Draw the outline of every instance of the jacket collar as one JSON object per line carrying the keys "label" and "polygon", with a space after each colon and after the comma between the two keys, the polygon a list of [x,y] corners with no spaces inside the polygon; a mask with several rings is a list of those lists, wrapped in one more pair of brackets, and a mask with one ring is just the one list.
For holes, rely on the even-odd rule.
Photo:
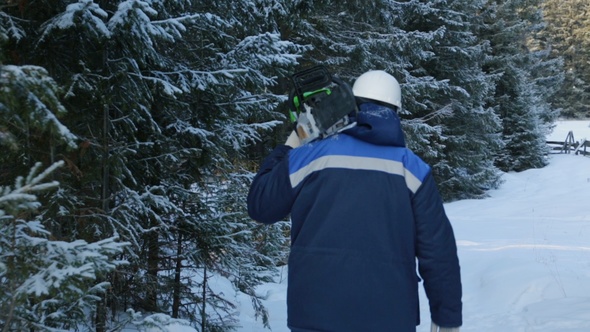
{"label": "jacket collar", "polygon": [[399,117],[394,110],[385,106],[372,103],[364,103],[359,106],[359,111],[353,121],[356,121],[357,125],[342,132],[359,139],[372,144],[381,145],[405,147],[405,141]]}

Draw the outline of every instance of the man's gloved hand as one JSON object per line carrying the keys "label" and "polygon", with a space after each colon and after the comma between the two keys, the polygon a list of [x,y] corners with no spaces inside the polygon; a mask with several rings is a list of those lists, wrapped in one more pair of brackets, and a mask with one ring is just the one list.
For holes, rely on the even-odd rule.
{"label": "man's gloved hand", "polygon": [[460,328],[458,327],[451,327],[453,328],[447,327],[439,327],[436,323],[432,322],[431,325],[431,332],[460,332]]}
{"label": "man's gloved hand", "polygon": [[295,148],[301,145],[301,142],[296,132],[294,131],[293,130],[285,143],[285,145],[292,146],[290,147]]}

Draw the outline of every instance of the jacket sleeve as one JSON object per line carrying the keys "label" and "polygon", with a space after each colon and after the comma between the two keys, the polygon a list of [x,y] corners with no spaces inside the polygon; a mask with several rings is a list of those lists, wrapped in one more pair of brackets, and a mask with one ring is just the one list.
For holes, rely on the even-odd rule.
{"label": "jacket sleeve", "polygon": [[293,192],[290,181],[289,175],[288,156],[289,152],[292,148],[285,145],[279,145],[271,153],[263,162],[250,187],[247,202],[249,216],[253,219],[260,222],[268,224],[283,220],[290,212],[293,201]]}
{"label": "jacket sleeve", "polygon": [[424,287],[429,303],[432,321],[442,327],[458,327],[462,325],[462,291],[459,262],[456,243],[452,227],[444,210],[443,203],[431,173],[429,173],[424,180],[422,185],[413,198],[413,207],[416,225],[416,252],[419,272],[424,281]]}

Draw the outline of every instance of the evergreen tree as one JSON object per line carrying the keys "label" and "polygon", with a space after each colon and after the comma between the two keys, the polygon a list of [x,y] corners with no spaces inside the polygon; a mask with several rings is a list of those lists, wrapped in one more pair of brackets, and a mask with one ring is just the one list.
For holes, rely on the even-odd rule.
{"label": "evergreen tree", "polygon": [[485,103],[494,90],[493,80],[482,69],[486,56],[489,52],[489,45],[477,38],[477,33],[482,24],[478,11],[483,7],[484,2],[460,1],[412,1],[404,2],[374,1],[369,2],[347,1],[322,3],[299,2],[297,24],[290,37],[299,42],[308,41],[316,47],[305,54],[305,60],[314,63],[323,63],[335,72],[351,80],[365,71],[372,69],[383,69],[393,74],[402,85],[404,107],[401,113],[407,139],[407,145],[432,165],[445,199],[454,199],[464,197],[481,197],[486,190],[497,185],[499,174],[493,163],[495,155],[502,144],[499,137],[500,127],[498,116]]}
{"label": "evergreen tree", "polygon": [[560,115],[566,117],[590,117],[590,66],[587,61],[590,56],[590,2],[583,0],[567,0],[563,1],[547,0],[542,2],[543,18],[546,23],[545,28],[537,32],[535,36],[542,48],[551,51],[551,58],[564,60],[564,81],[558,93],[554,95],[552,102],[555,108],[561,109]]}
{"label": "evergreen tree", "polygon": [[[422,51],[428,55],[413,59],[413,75],[431,80],[420,93],[411,97],[416,103],[412,110],[412,124],[419,124],[415,130],[409,129],[412,148],[432,165],[441,193],[445,199],[476,198],[484,196],[486,190],[497,186],[500,174],[494,165],[495,156],[502,145],[500,138],[500,122],[493,109],[487,106],[487,102],[494,89],[492,77],[484,72],[483,66],[490,51],[488,41],[478,39],[477,33],[483,24],[479,13],[486,2],[457,0],[455,1],[430,1],[426,3],[418,2],[407,4],[404,30],[430,32],[432,36],[430,46]],[[425,141],[424,130],[430,133]],[[422,136],[419,140],[413,137]]]}
{"label": "evergreen tree", "polygon": [[82,240],[69,242],[54,240],[52,235],[43,225],[49,221],[37,211],[42,211],[38,196],[57,187],[57,181],[47,181],[47,177],[65,162],[61,161],[54,164],[43,172],[38,173],[42,163],[37,163],[31,170],[27,177],[18,177],[13,186],[0,186],[0,323],[5,331],[21,331],[26,330],[49,331],[84,328],[88,327],[86,319],[87,312],[94,309],[96,303],[107,290],[110,285],[106,282],[96,282],[122,262],[113,259],[114,255],[121,253],[124,244],[117,243],[115,238],[106,238],[98,242],[90,244]]}
{"label": "evergreen tree", "polygon": [[504,171],[516,171],[545,166],[547,162],[545,156],[548,152],[545,138],[558,113],[549,103],[560,83],[560,78],[555,61],[548,60],[546,52],[529,50],[529,39],[542,22],[538,6],[527,1],[509,0],[490,3],[486,9],[485,15],[487,27],[482,33],[484,38],[489,38],[493,52],[486,66],[487,70],[496,76],[496,93],[491,103],[502,120],[504,149],[496,161],[496,165]]}
{"label": "evergreen tree", "polygon": [[[242,206],[228,206],[229,200],[201,201],[207,196],[195,188],[225,186],[244,178],[248,171],[235,165],[243,165],[244,147],[261,138],[260,132],[280,124],[281,115],[274,110],[283,97],[272,92],[278,76],[295,64],[300,47],[280,40],[277,22],[288,14],[280,1],[228,2],[100,1],[80,0],[54,4],[23,3],[23,8],[9,6],[3,14],[2,37],[9,47],[3,49],[3,57],[11,61],[45,67],[63,89],[63,106],[69,113],[63,124],[79,139],[79,148],[73,151],[63,148],[45,149],[50,140],[30,143],[35,152],[41,156],[49,153],[57,159],[64,159],[69,168],[59,174],[62,187],[48,199],[46,214],[56,216],[46,226],[62,240],[100,241],[117,235],[130,243],[121,257],[130,262],[99,281],[111,281],[114,290],[90,311],[95,330],[103,332],[119,312],[131,309],[189,318],[203,330],[229,329],[233,320],[230,300],[217,293],[203,295],[195,289],[208,288],[207,277],[195,288],[189,275],[197,271],[243,276],[231,279],[237,289],[250,290],[264,278],[253,273],[272,272],[277,254],[262,255],[256,249],[262,239],[239,236],[231,241],[239,242],[241,260],[256,268],[245,270],[234,260],[223,260],[219,246],[215,254],[203,254],[211,243],[232,236],[224,231],[257,234],[255,225],[244,221]],[[193,315],[190,303],[203,303],[200,308],[216,308],[217,299],[227,304],[222,310],[226,319],[217,322]],[[225,227],[208,210],[222,211],[237,209],[222,219],[233,227]],[[11,33],[9,22],[20,22],[22,34]],[[170,262],[174,262],[174,281],[170,282]],[[276,226],[277,239],[283,239],[283,230]],[[13,170],[12,160],[4,159],[9,171]],[[253,301],[259,313],[264,314],[259,301]],[[168,302],[169,289],[174,295],[174,301]],[[246,195],[243,189],[232,194]],[[28,132],[17,132],[27,139]],[[204,309],[196,315],[211,313]]]}

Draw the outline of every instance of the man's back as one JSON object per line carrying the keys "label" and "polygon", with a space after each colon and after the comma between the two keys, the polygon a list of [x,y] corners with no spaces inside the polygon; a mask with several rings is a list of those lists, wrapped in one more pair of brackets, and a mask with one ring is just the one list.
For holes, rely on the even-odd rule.
{"label": "man's back", "polygon": [[418,290],[414,246],[415,229],[412,208],[412,197],[430,169],[408,150],[402,147],[372,145],[345,134],[340,135],[290,151],[289,164],[291,183],[295,193],[291,217],[292,223],[292,247],[289,262],[289,326],[295,330],[324,331],[382,331],[385,326],[396,331],[413,331],[418,321]]}

